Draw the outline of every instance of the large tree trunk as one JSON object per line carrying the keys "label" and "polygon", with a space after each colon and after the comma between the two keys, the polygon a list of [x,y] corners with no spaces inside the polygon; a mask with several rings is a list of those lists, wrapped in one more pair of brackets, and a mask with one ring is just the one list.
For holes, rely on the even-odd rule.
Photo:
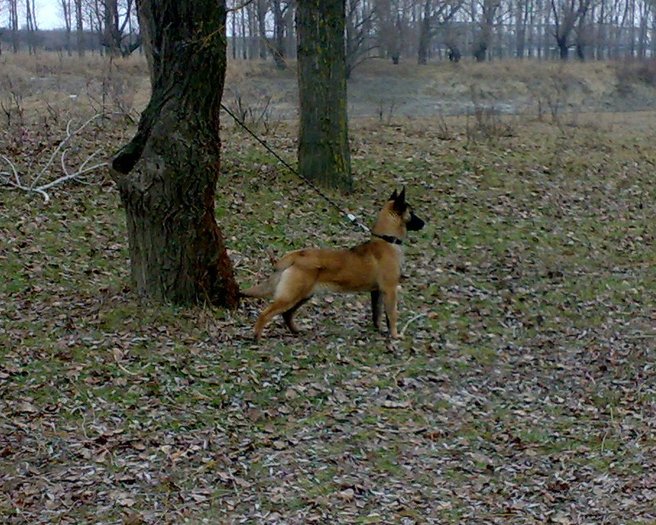
{"label": "large tree trunk", "polygon": [[300,122],[298,156],[300,174],[325,186],[351,191],[353,185],[351,172],[348,134],[346,73],[344,35],[345,25],[345,0],[305,0],[297,6],[298,68],[300,107]]}
{"label": "large tree trunk", "polygon": [[426,0],[424,6],[423,13],[423,17],[419,24],[419,28],[418,53],[418,65],[427,65],[429,49],[432,35],[431,32],[431,5],[430,0]]}
{"label": "large tree trunk", "polygon": [[238,290],[222,236],[215,221],[214,210],[215,191],[219,170],[219,114],[226,65],[225,2],[214,0],[142,0],[138,2],[141,29],[152,80],[151,99],[140,120],[138,131],[133,140],[119,151],[112,164],[126,214],[133,281],[137,292],[155,299],[183,303],[207,302],[232,307],[237,306]]}

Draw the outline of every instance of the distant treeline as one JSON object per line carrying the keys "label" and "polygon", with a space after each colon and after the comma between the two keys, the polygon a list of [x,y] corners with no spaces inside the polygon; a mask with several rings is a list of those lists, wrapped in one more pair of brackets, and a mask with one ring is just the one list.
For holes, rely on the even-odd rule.
{"label": "distant treeline", "polygon": [[[382,57],[396,63],[409,59],[420,64],[438,60],[458,61],[466,57],[479,61],[503,58],[567,59],[573,56],[580,60],[599,59],[656,58],[656,0],[345,0],[346,29],[345,38],[348,71],[367,58]],[[42,31],[38,29],[34,0],[0,0],[0,5],[9,5],[9,25],[0,31],[0,48],[5,51],[48,49],[66,53],[103,52],[126,55],[139,48],[141,42],[133,0],[60,0],[64,14],[62,30]],[[286,67],[286,59],[296,57],[296,36],[295,19],[297,0],[227,0],[228,13],[227,28],[230,55],[234,59],[254,59],[273,60],[280,67]]]}
{"label": "distant treeline", "polygon": [[25,52],[31,49],[36,50],[54,51],[72,55],[80,51],[94,53],[104,53],[109,50],[104,44],[103,35],[97,32],[83,31],[79,40],[77,33],[72,36],[64,30],[39,30],[35,31],[19,30],[14,34],[6,29],[0,28],[0,51],[9,52],[15,49],[19,52]]}
{"label": "distant treeline", "polygon": [[[349,70],[362,60],[371,57],[384,57],[396,63],[402,60],[411,60],[421,64],[436,60],[457,61],[465,57],[480,61],[502,58],[568,59],[573,56],[580,60],[656,57],[656,0],[346,0],[346,45]],[[242,7],[231,11],[228,18],[228,34],[232,35],[230,52],[233,58],[250,59],[272,57],[282,68],[286,57],[294,58],[296,51],[295,23],[295,0],[257,0],[250,2],[231,0],[228,4]]]}
{"label": "distant treeline", "polygon": [[87,52],[107,52],[112,54],[128,55],[141,46],[134,0],[57,0],[61,15],[61,30],[43,31],[39,29],[40,14],[35,0],[0,0],[0,13],[7,13],[6,27],[0,29],[0,46],[17,53],[24,49],[31,53],[35,53],[40,49],[53,50],[71,54],[76,53],[81,55]]}

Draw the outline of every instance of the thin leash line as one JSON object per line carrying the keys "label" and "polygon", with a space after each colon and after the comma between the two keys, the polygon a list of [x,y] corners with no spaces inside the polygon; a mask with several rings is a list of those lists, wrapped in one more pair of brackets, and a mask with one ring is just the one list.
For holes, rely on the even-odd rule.
{"label": "thin leash line", "polygon": [[327,202],[348,219],[352,224],[356,225],[369,234],[371,230],[364,224],[358,220],[356,216],[351,213],[344,210],[337,204],[320,190],[313,182],[302,175],[291,165],[284,159],[253,131],[228,108],[222,102],[220,106],[236,123],[246,131],[293,174],[302,180]]}

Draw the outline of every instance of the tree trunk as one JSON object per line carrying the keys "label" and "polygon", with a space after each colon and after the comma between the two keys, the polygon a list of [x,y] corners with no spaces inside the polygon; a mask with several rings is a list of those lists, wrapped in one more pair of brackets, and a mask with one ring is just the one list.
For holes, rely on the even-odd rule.
{"label": "tree trunk", "polygon": [[420,23],[419,31],[418,50],[418,65],[425,65],[427,64],[429,48],[431,41],[431,5],[430,0],[426,0],[423,11],[423,17]]}
{"label": "tree trunk", "polygon": [[103,39],[103,43],[110,55],[115,56],[119,55],[119,47],[120,39],[117,39],[116,29],[118,25],[118,0],[103,0],[104,10],[103,14],[104,18],[103,26],[104,28]]}
{"label": "tree trunk", "polygon": [[18,5],[17,0],[9,0],[9,17],[11,33],[12,49],[15,54],[19,52],[18,15]]}
{"label": "tree trunk", "polygon": [[36,32],[38,28],[36,24],[36,14],[34,8],[33,0],[27,0],[25,4],[26,24],[28,47],[28,51],[30,55],[36,54]]}
{"label": "tree trunk", "polygon": [[132,277],[137,292],[154,299],[183,304],[202,302],[235,307],[238,301],[238,290],[222,236],[215,221],[214,205],[220,158],[219,115],[226,65],[225,2],[214,0],[140,0],[137,4],[145,49],[151,75],[152,91],[150,102],[141,117],[137,133],[130,143],[120,150],[112,163],[113,171],[126,212]]}
{"label": "tree trunk", "polygon": [[72,19],[72,9],[71,0],[62,0],[61,3],[62,12],[65,26],[65,46],[68,56],[72,56],[71,41]]}
{"label": "tree trunk", "polygon": [[280,0],[274,0],[272,5],[274,24],[274,38],[272,46],[272,53],[275,65],[279,69],[286,69],[285,36],[285,24],[284,9]]}
{"label": "tree trunk", "polygon": [[351,171],[348,135],[346,74],[344,36],[345,22],[345,0],[306,0],[298,3],[296,19],[298,40],[298,72],[300,107],[300,122],[298,156],[300,175],[326,186],[351,191],[353,186]]}
{"label": "tree trunk", "polygon": [[259,34],[259,58],[265,61],[267,54],[267,47],[266,24],[266,20],[267,6],[264,0],[257,0],[257,19]]}
{"label": "tree trunk", "polygon": [[517,0],[515,8],[516,9],[515,16],[515,56],[520,59],[524,58],[526,47],[526,31],[528,19],[529,7],[529,1],[521,1]]}
{"label": "tree trunk", "polygon": [[557,41],[557,45],[559,49],[559,56],[561,60],[565,61],[568,59],[569,55],[569,47],[567,41],[567,37],[561,38],[557,37],[556,39]]}
{"label": "tree trunk", "polygon": [[85,53],[84,42],[83,19],[82,8],[82,0],[75,0],[76,22],[76,28],[77,46],[78,56],[82,57]]}

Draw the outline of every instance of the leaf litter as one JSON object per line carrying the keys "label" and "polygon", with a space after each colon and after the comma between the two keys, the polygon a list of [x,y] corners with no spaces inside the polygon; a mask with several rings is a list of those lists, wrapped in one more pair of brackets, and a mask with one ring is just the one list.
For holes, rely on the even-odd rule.
{"label": "leaf litter", "polygon": [[[355,122],[352,128],[356,193],[334,197],[367,222],[390,191],[403,183],[428,228],[409,239],[402,285],[401,326],[409,322],[402,342],[391,343],[370,329],[367,297],[316,297],[298,313],[303,336],[290,337],[282,325],[273,322],[260,346],[253,343],[250,330],[262,304],[245,302],[237,312],[149,305],[131,294],[125,230],[118,194],[106,174],[94,184],[57,188],[48,206],[27,194],[2,192],[0,262],[4,278],[0,290],[0,515],[5,523],[112,523],[135,524],[194,523],[650,523],[656,519],[653,503],[656,492],[656,424],[654,215],[653,136],[627,126],[558,128],[537,122],[521,123],[521,132],[493,141],[470,142],[464,131],[444,142],[430,121],[416,119],[395,123]],[[235,128],[226,127],[217,212],[241,284],[254,282],[270,272],[269,256],[306,245],[349,246],[363,237]],[[267,140],[289,159],[294,159],[294,130],[282,123]],[[104,148],[112,152],[130,132],[115,121]]]}

